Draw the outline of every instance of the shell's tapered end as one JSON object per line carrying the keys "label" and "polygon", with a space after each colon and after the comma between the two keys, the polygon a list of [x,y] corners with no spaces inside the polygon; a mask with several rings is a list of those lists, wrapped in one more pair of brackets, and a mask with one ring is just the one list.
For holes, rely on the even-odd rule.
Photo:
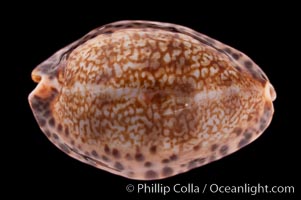
{"label": "shell's tapered end", "polygon": [[34,82],[38,83],[35,89],[29,94],[28,99],[30,106],[37,121],[39,125],[45,133],[45,129],[46,131],[48,125],[48,121],[53,118],[53,104],[56,97],[58,93],[58,91],[54,85],[52,80],[51,79],[50,81],[48,76],[44,74],[42,74],[38,71],[34,70],[32,73],[32,78]]}
{"label": "shell's tapered end", "polygon": [[277,96],[276,93],[276,92],[273,86],[270,82],[267,82],[265,88],[265,94],[267,99],[271,101],[275,101]]}
{"label": "shell's tapered end", "polygon": [[39,83],[41,80],[42,79],[40,75],[36,74],[34,70],[31,75],[32,79],[35,83]]}
{"label": "shell's tapered end", "polygon": [[65,65],[63,60],[60,60],[62,50],[56,53],[45,61],[40,64],[32,71],[31,76],[32,80],[38,84],[33,91],[29,94],[28,99],[30,106],[35,117],[40,127],[45,134],[55,145],[59,144],[51,137],[53,134],[58,135],[61,130],[57,130],[56,123],[58,121],[57,114],[54,110],[55,105],[57,101],[58,96],[61,89],[61,82],[63,70]]}

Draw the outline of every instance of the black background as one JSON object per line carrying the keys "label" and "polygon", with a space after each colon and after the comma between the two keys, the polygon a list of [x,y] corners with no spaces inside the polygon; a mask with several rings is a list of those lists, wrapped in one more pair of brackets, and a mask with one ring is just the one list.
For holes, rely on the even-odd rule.
{"label": "black background", "polygon": [[45,196],[62,197],[74,197],[85,195],[99,199],[115,198],[119,195],[127,199],[145,199],[149,197],[157,199],[166,199],[172,197],[176,199],[222,199],[227,196],[236,199],[252,198],[257,199],[291,199],[296,198],[297,194],[242,195],[232,194],[171,194],[165,197],[161,194],[152,195],[146,194],[129,193],[125,191],[126,184],[133,184],[144,183],[144,181],[136,181],[117,176],[82,163],[66,155],[52,145],[40,130],[31,112],[27,99],[28,94],[33,90],[36,84],[31,80],[30,74],[34,67],[46,59],[56,51],[79,38],[94,28],[115,21],[129,19],[137,19],[161,21],[179,24],[189,27],[203,33],[244,52],[252,58],[266,73],[277,92],[277,98],[274,103],[275,115],[270,126],[260,138],[251,144],[237,152],[223,159],[202,167],[174,177],[158,181],[148,181],[147,184],[158,183],[171,186],[177,183],[184,184],[191,183],[202,186],[206,184],[216,183],[222,185],[241,185],[246,183],[268,185],[295,185],[295,193],[299,193],[298,183],[300,174],[298,136],[300,132],[298,128],[298,116],[293,115],[298,111],[298,76],[297,70],[300,66],[300,57],[296,48],[299,42],[296,27],[301,26],[293,5],[283,4],[272,4],[267,6],[249,3],[229,5],[221,5],[215,2],[211,5],[197,4],[191,2],[171,3],[167,6],[163,6],[160,2],[144,2],[136,3],[102,2],[97,4],[82,2],[75,7],[70,5],[63,7],[59,4],[51,3],[35,4],[31,6],[18,4],[9,6],[10,14],[2,17],[6,26],[3,32],[6,36],[3,42],[8,44],[4,60],[10,60],[9,64],[2,67],[14,70],[2,79],[8,78],[10,82],[5,82],[3,86],[13,92],[12,99],[8,98],[9,102],[3,107],[10,110],[4,125],[9,125],[9,129],[3,132],[3,136],[9,136],[1,141],[4,148],[4,160],[2,164],[7,168],[2,171],[7,179],[5,186],[13,191],[10,195],[21,195],[25,197],[41,197]]}

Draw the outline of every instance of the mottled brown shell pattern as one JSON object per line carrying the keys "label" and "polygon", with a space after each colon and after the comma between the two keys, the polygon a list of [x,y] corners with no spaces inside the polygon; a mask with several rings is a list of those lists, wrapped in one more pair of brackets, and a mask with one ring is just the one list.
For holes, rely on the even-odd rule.
{"label": "mottled brown shell pattern", "polygon": [[251,59],[241,52],[204,35],[182,26],[166,23],[143,21],[120,21],[103,26],[92,31],[77,41],[60,50],[33,70],[32,79],[39,84],[29,96],[30,106],[41,129],[53,144],[72,157],[103,170],[132,179],[150,180],[166,178],[212,162],[236,151],[253,141],[265,130],[271,121],[274,110],[272,102],[276,98],[276,94],[266,75]]}

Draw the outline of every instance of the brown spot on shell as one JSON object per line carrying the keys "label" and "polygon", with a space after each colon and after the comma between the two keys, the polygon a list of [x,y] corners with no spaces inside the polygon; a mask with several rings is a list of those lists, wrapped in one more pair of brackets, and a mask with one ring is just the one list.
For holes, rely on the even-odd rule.
{"label": "brown spot on shell", "polygon": [[204,164],[206,160],[206,158],[199,158],[198,161],[199,164]]}
{"label": "brown spot on shell", "polygon": [[231,54],[231,52],[232,52],[230,48],[227,47],[223,49],[226,53]]}
{"label": "brown spot on shell", "polygon": [[197,163],[196,160],[193,160],[189,162],[187,167],[188,169],[192,169],[197,167]]}
{"label": "brown spot on shell", "polygon": [[67,127],[65,127],[65,136],[68,137],[69,135],[69,128]]}
{"label": "brown spot on shell", "polygon": [[148,161],[144,163],[144,166],[147,167],[151,167],[152,165],[152,163]]}
{"label": "brown spot on shell", "polygon": [[220,154],[223,156],[227,155],[229,147],[227,145],[223,145],[220,149]]}
{"label": "brown spot on shell", "polygon": [[244,134],[244,137],[248,140],[250,140],[252,136],[252,132],[248,131],[247,130]]}
{"label": "brown spot on shell", "polygon": [[55,121],[54,118],[50,118],[48,122],[48,124],[52,127],[56,126],[55,125]]}
{"label": "brown spot on shell", "polygon": [[94,150],[91,152],[92,156],[97,157],[98,157],[98,153]]}
{"label": "brown spot on shell", "polygon": [[70,151],[67,145],[65,144],[59,144],[60,149],[63,151],[68,154]]}
{"label": "brown spot on shell", "polygon": [[59,138],[57,134],[53,133],[53,138],[56,140],[60,139]]}
{"label": "brown spot on shell", "polygon": [[104,152],[107,154],[110,154],[110,149],[107,144],[106,146],[105,144],[104,148]]}
{"label": "brown spot on shell", "polygon": [[243,130],[242,129],[238,127],[239,128],[236,128],[232,131],[237,135],[235,136],[239,136],[241,134]]}
{"label": "brown spot on shell", "polygon": [[195,159],[189,162],[187,167],[189,168],[187,169],[192,169],[197,167],[198,166],[199,166],[205,163],[206,159],[207,158],[198,158],[196,159]]}
{"label": "brown spot on shell", "polygon": [[145,158],[144,158],[143,154],[139,153],[138,152],[135,156],[135,160],[140,162],[144,161]]}
{"label": "brown spot on shell", "polygon": [[119,162],[116,162],[114,166],[118,171],[120,171],[124,170],[124,166]]}
{"label": "brown spot on shell", "polygon": [[46,110],[43,115],[45,118],[49,118],[51,115],[52,114],[51,111],[47,110]]}
{"label": "brown spot on shell", "polygon": [[248,140],[245,138],[243,138],[239,141],[238,148],[241,148],[248,144]]}
{"label": "brown spot on shell", "polygon": [[217,144],[213,144],[211,147],[211,151],[215,151],[218,147],[218,145]]}
{"label": "brown spot on shell", "polygon": [[232,57],[237,60],[240,58],[240,55],[236,53],[234,53],[233,52]]}
{"label": "brown spot on shell", "polygon": [[170,167],[164,167],[162,170],[162,175],[166,177],[168,177],[172,175],[173,173],[173,169]]}
{"label": "brown spot on shell", "polygon": [[132,156],[128,153],[125,155],[125,159],[128,160],[133,160]]}
{"label": "brown spot on shell", "polygon": [[77,154],[80,154],[78,149],[74,147],[74,148],[69,147],[71,151]]}
{"label": "brown spot on shell", "polygon": [[253,66],[252,62],[248,61],[244,61],[246,62],[244,63],[246,68],[251,69]]}
{"label": "brown spot on shell", "polygon": [[110,161],[108,157],[104,155],[101,156],[103,157],[101,157],[103,161],[108,162]]}
{"label": "brown spot on shell", "polygon": [[170,160],[173,161],[174,161],[178,160],[178,156],[174,154],[170,156]]}
{"label": "brown spot on shell", "polygon": [[150,149],[150,153],[152,154],[156,154],[157,150],[157,146],[151,146]]}
{"label": "brown spot on shell", "polygon": [[120,152],[116,149],[114,148],[112,151],[113,158],[114,157],[117,159],[121,158],[120,157]]}
{"label": "brown spot on shell", "polygon": [[58,132],[61,132],[62,130],[62,125],[60,124],[58,124],[57,128]]}
{"label": "brown spot on shell", "polygon": [[200,146],[199,145],[195,145],[193,148],[194,151],[198,151],[200,148]]}
{"label": "brown spot on shell", "polygon": [[154,179],[158,178],[158,176],[157,172],[156,172],[152,170],[148,170],[147,172],[146,170],[145,177],[147,179]]}

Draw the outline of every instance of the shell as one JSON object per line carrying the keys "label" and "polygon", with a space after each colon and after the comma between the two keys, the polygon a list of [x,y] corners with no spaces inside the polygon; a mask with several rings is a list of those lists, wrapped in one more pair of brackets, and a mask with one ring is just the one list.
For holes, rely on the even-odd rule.
{"label": "shell", "polygon": [[70,156],[83,162],[109,172],[132,179],[139,179],[143,180],[160,179],[176,175],[219,159],[236,151],[258,138],[270,123],[274,112],[272,101],[276,98],[275,90],[264,73],[251,59],[241,52],[209,37],[185,27],[173,24],[147,21],[120,21],[103,26],[92,31],[80,39],[60,50],[33,70],[32,79],[39,84],[29,96],[29,102],[35,117],[41,129],[53,144]]}

